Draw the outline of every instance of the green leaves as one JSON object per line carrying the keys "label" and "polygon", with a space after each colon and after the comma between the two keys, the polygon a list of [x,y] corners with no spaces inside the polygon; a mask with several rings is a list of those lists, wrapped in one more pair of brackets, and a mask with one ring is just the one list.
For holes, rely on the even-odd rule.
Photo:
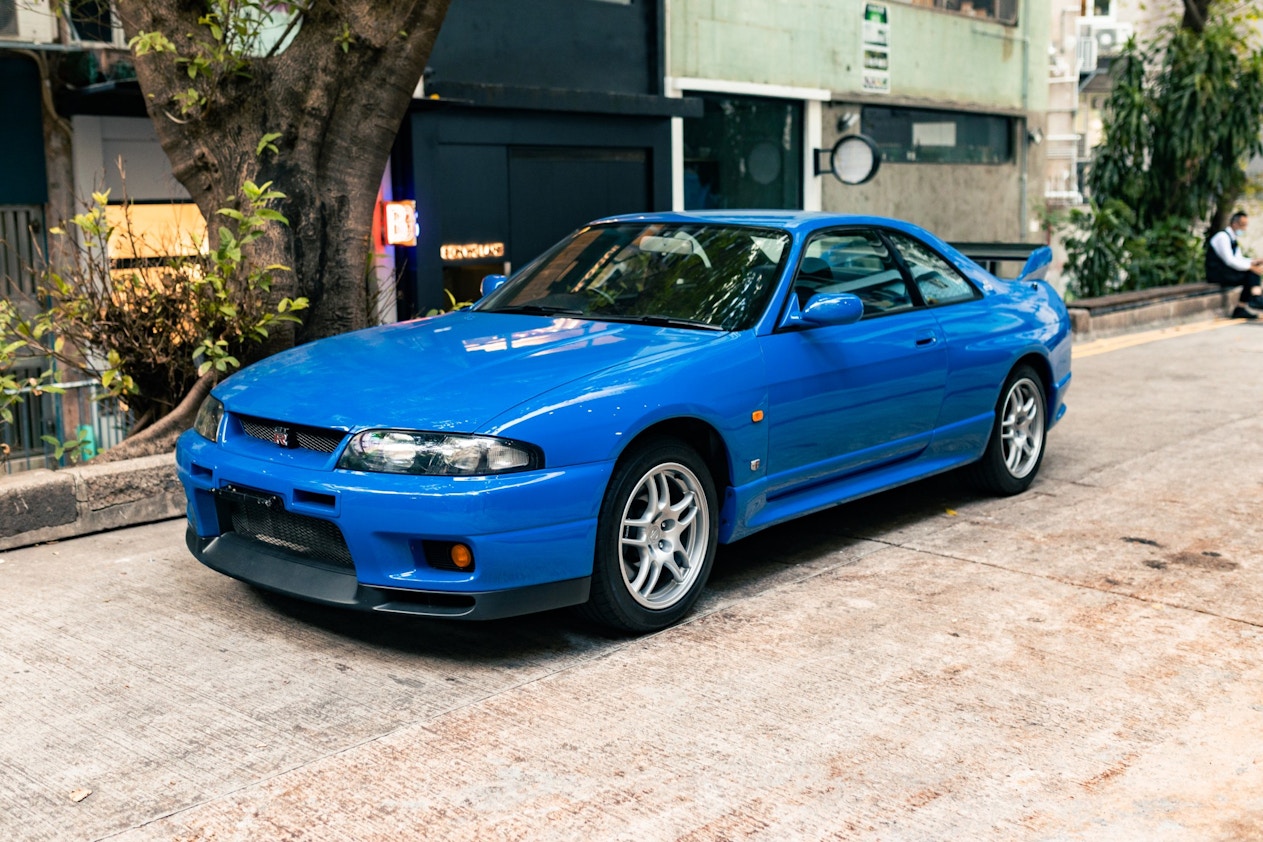
{"label": "green leaves", "polygon": [[[41,440],[52,447],[54,459],[60,460],[64,457],[68,458],[72,463],[77,463],[84,456],[86,451],[92,443],[91,433],[87,431],[81,431],[75,438],[60,442],[56,437],[49,435],[41,436]],[[90,453],[86,454],[90,457]]]}
{"label": "green leaves", "polygon": [[[193,31],[182,33],[141,32],[128,42],[135,56],[164,55],[192,82],[192,87],[170,94],[170,102],[179,112],[181,119],[197,119],[217,105],[230,102],[233,95],[229,82],[235,77],[251,78],[253,63],[277,50],[284,37],[296,29],[312,5],[312,0],[205,0],[205,13],[200,16]],[[268,146],[260,146],[259,155]]]}
{"label": "green leaves", "polygon": [[1146,50],[1130,41],[1120,61],[1114,87],[1107,102],[1102,145],[1096,148],[1087,183],[1094,202],[1090,214],[1079,214],[1071,221],[1075,232],[1067,240],[1072,293],[1086,295],[1201,279],[1202,238],[1196,233],[1214,210],[1226,211],[1245,186],[1245,165],[1251,155],[1263,152],[1263,53],[1250,47],[1249,30],[1214,6],[1202,32],[1170,27]]}
{"label": "green leaves", "polygon": [[[215,231],[210,249],[194,249],[191,255],[157,260],[146,258],[142,267],[123,271],[111,260],[107,245],[116,237],[125,255],[152,255],[153,244],[143,243],[127,222],[117,225],[119,206],[108,207],[109,192],[94,193],[92,203],[66,225],[74,234],[50,229],[49,236],[65,238],[66,263],[43,271],[35,294],[18,300],[0,299],[0,419],[12,422],[15,406],[29,396],[59,391],[52,361],[63,371],[76,370],[75,379],[94,378],[108,397],[123,398],[136,416],[166,414],[199,376],[213,371],[225,375],[240,367],[254,345],[271,337],[278,323],[300,323],[308,299],[285,294],[291,269],[275,260],[276,225],[288,225],[287,217],[276,206],[287,198],[270,183],[247,180],[230,207],[219,208],[210,220]],[[76,454],[73,441],[56,443],[58,458]],[[17,377],[18,366],[41,366],[38,375]],[[181,242],[196,242],[203,238],[185,233]],[[279,134],[264,135],[270,144]]]}
{"label": "green leaves", "polygon": [[275,133],[265,133],[258,143],[256,150],[256,157],[261,157],[264,150],[269,151],[274,154],[279,154],[279,149],[274,142],[282,137],[282,133],[277,132]]}
{"label": "green leaves", "polygon": [[336,37],[335,42],[343,53],[348,53],[351,45],[356,38],[350,29],[349,25],[344,25],[341,33]]}
{"label": "green leaves", "polygon": [[142,56],[152,53],[176,53],[177,49],[174,43],[165,35],[159,32],[142,32],[128,41],[128,46],[136,56]]}

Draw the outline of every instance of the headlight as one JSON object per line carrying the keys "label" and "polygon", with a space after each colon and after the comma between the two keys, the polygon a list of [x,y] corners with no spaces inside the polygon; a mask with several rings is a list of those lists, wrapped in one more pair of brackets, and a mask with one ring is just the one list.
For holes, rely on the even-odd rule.
{"label": "headlight", "polygon": [[217,440],[218,431],[223,415],[223,403],[209,394],[199,408],[193,427],[203,437],[213,442]]}
{"label": "headlight", "polygon": [[536,469],[543,466],[543,453],[536,447],[523,443],[494,437],[388,430],[370,430],[358,434],[351,439],[338,463],[339,468],[362,471],[426,475],[469,476],[508,473]]}

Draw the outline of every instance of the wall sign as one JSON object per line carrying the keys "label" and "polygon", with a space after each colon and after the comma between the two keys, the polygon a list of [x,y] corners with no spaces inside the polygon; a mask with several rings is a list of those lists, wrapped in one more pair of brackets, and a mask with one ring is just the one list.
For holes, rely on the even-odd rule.
{"label": "wall sign", "polygon": [[402,246],[416,246],[418,230],[416,215],[416,201],[406,201],[392,201],[384,203],[385,241],[387,245]]}
{"label": "wall sign", "polygon": [[505,254],[505,244],[501,241],[491,243],[445,244],[440,247],[440,258],[445,261],[455,261],[494,258],[503,258]]}
{"label": "wall sign", "polygon": [[861,87],[864,92],[875,93],[890,93],[891,88],[890,75],[890,29],[887,6],[883,4],[865,3],[864,8],[861,66],[862,79]]}

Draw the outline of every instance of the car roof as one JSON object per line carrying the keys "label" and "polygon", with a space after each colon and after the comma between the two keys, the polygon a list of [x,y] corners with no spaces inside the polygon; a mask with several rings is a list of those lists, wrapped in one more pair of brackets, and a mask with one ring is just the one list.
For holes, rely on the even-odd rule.
{"label": "car roof", "polygon": [[594,221],[600,223],[623,222],[658,222],[728,224],[748,225],[783,229],[792,232],[807,232],[825,228],[850,225],[892,227],[923,236],[928,233],[914,224],[883,216],[847,214],[818,211],[750,209],[746,210],[731,210],[664,212],[617,215]]}

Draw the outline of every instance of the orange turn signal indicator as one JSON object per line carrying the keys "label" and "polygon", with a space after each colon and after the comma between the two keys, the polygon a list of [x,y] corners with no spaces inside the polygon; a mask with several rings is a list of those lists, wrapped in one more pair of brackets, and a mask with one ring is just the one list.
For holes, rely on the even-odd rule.
{"label": "orange turn signal indicator", "polygon": [[751,416],[752,422],[757,423],[762,421],[764,417],[764,410],[754,410]]}
{"label": "orange turn signal indicator", "polygon": [[460,570],[466,570],[473,566],[473,559],[472,552],[469,547],[463,544],[457,543],[451,546],[449,556],[451,561],[456,568]]}

